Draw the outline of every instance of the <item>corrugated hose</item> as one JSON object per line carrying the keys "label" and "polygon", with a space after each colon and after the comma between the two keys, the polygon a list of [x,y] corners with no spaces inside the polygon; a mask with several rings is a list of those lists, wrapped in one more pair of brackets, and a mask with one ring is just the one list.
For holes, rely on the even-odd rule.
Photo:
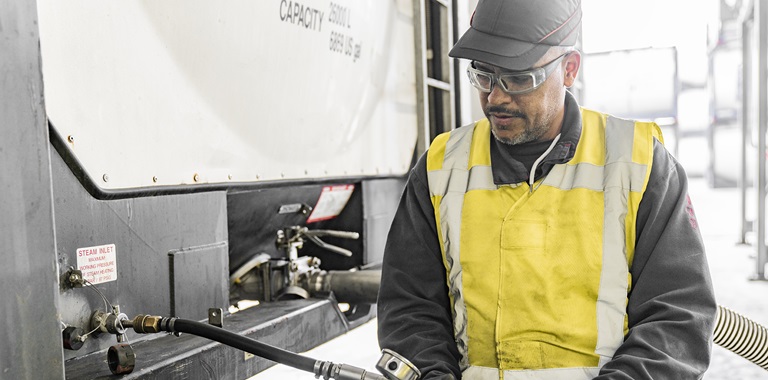
{"label": "corrugated hose", "polygon": [[768,329],[764,326],[755,322],[752,320],[725,307],[718,305],[716,325],[714,332],[714,343],[735,353],[768,371]]}

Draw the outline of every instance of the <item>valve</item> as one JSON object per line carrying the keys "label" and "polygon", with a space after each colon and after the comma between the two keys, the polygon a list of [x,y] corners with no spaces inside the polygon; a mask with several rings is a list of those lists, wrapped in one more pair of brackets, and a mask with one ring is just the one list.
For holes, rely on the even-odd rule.
{"label": "valve", "polygon": [[115,306],[113,312],[109,313],[99,310],[94,312],[91,317],[91,329],[95,329],[95,335],[102,333],[107,333],[117,335],[119,343],[121,340],[121,336],[124,336],[126,329],[122,322],[129,320],[126,314],[120,312],[119,306]]}
{"label": "valve", "polygon": [[293,226],[282,230],[278,230],[277,235],[276,243],[278,247],[286,251],[289,259],[294,261],[298,256],[297,250],[302,248],[305,239],[311,241],[321,248],[348,257],[352,257],[352,252],[346,249],[327,243],[320,239],[321,236],[328,236],[349,239],[358,239],[360,234],[356,232],[329,230],[310,230],[306,227],[297,226]]}

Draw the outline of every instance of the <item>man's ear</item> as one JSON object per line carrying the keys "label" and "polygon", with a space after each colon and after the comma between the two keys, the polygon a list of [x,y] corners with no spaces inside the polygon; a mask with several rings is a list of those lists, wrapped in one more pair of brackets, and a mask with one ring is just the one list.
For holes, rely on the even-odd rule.
{"label": "man's ear", "polygon": [[581,59],[581,55],[579,51],[574,50],[565,57],[564,79],[564,83],[565,87],[571,87],[575,82],[578,72],[580,68]]}

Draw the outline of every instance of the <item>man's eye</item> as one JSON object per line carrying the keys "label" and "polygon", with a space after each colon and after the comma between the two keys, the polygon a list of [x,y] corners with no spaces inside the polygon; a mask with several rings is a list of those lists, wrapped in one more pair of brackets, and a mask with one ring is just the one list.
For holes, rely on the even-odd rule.
{"label": "man's eye", "polygon": [[531,77],[528,75],[515,75],[511,76],[507,76],[503,79],[509,83],[516,85],[523,85],[527,84],[531,82]]}
{"label": "man's eye", "polygon": [[476,77],[477,82],[483,85],[490,85],[490,84],[492,80],[490,75],[482,74],[477,74]]}

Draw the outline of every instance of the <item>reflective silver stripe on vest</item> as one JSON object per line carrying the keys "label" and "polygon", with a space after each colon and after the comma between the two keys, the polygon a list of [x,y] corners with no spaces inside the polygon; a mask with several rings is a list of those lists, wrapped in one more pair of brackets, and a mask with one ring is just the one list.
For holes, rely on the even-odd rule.
{"label": "reflective silver stripe on vest", "polygon": [[439,206],[440,220],[440,226],[442,234],[446,260],[448,267],[448,278],[449,290],[453,299],[454,333],[458,349],[461,355],[459,366],[463,369],[469,367],[468,356],[467,312],[461,290],[463,286],[462,277],[462,267],[459,259],[460,255],[460,239],[461,219],[464,197],[469,179],[468,164],[474,125],[452,131],[446,144],[443,166],[443,170],[428,172],[429,189],[432,195],[442,195],[442,200]]}
{"label": "reflective silver stripe on vest", "polygon": [[626,178],[621,177],[622,172],[625,176],[628,172],[630,179],[631,191],[642,192],[647,166],[631,162],[614,162],[608,164],[604,167],[596,166],[589,163],[581,163],[574,165],[555,165],[541,185],[557,188],[563,190],[570,190],[576,188],[584,188],[596,191],[600,191],[612,187],[621,187]]}
{"label": "reflective silver stripe on vest", "polygon": [[[461,183],[455,183],[449,180],[452,174],[451,170],[444,170],[432,171],[427,173],[430,190],[432,195],[444,196],[450,192],[459,192],[463,193],[473,190],[495,190],[498,188],[493,181],[491,166],[480,165],[472,167],[469,171],[466,187]],[[436,184],[433,190],[432,183]],[[456,175],[455,170],[453,174]]]}
{"label": "reflective silver stripe on vest", "polygon": [[[604,193],[603,261],[598,299],[597,316],[598,332],[596,353],[601,356],[601,366],[605,364],[603,358],[612,356],[624,340],[624,324],[628,286],[628,267],[626,245],[625,225],[630,187],[640,187],[638,191],[642,190],[647,166],[632,165],[632,160],[635,126],[633,121],[623,120],[608,116],[606,124],[606,187]],[[635,182],[635,171],[642,171],[639,182]],[[628,179],[632,181],[632,186],[626,183]],[[629,168],[629,173],[621,171]]]}
{"label": "reflective silver stripe on vest", "polygon": [[[599,374],[599,367],[575,367],[573,368],[563,368],[532,370],[507,370],[503,371],[503,380],[536,380],[540,379],[553,380],[591,380]],[[471,366],[462,372],[462,378],[474,380],[499,380],[499,370],[495,368],[476,366]]]}

